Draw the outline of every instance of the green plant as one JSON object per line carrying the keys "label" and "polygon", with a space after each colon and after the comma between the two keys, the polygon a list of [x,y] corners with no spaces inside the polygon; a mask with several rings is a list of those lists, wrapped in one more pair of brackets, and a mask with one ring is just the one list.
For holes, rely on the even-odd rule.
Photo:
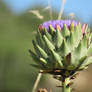
{"label": "green plant", "polygon": [[30,53],[32,57],[36,64],[33,64],[31,65],[42,70],[42,73],[48,73],[53,75],[54,77],[55,78],[61,81],[62,81],[62,92],[69,92],[71,91],[70,86],[73,84],[71,80],[74,79],[75,76],[77,71],[80,71],[85,69],[89,66],[88,65],[92,63],[92,56],[91,58],[92,52],[92,45],[91,41],[92,35],[90,32],[90,29],[89,29],[87,24],[85,24],[81,25],[81,24],[75,21],[71,20],[53,20],[55,21],[50,21],[46,22],[39,26],[39,28],[36,35],[36,40],[37,41],[33,40],[33,44],[35,52],[35,54],[33,51],[29,50]]}

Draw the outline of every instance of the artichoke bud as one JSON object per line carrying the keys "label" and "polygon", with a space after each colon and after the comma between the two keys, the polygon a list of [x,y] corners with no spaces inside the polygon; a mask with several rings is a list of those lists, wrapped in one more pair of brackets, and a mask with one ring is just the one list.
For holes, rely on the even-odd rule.
{"label": "artichoke bud", "polygon": [[[53,20],[45,22],[39,26],[36,38],[36,42],[34,41],[33,40],[33,44],[35,51],[36,54],[34,54],[31,50],[30,53],[34,61],[38,63],[36,63],[37,69],[39,65],[40,67],[41,65],[40,69],[48,70],[51,69],[53,76],[55,72],[57,75],[67,76],[65,77],[73,75],[77,71],[86,69],[88,66],[88,65],[92,63],[92,34],[91,34],[87,24],[82,24],[79,22],[72,20]],[[59,70],[59,72],[57,73],[54,71]]]}

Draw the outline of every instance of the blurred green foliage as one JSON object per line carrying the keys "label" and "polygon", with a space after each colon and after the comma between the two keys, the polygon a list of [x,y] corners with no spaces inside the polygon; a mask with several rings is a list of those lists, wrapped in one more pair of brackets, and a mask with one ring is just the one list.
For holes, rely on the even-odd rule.
{"label": "blurred green foliage", "polygon": [[24,15],[16,16],[13,14],[1,3],[0,6],[0,92],[30,92],[30,91],[32,88],[33,83],[36,77],[34,77],[37,73],[36,74],[34,69],[33,71],[34,68],[30,67],[31,59],[29,54],[28,51],[29,48],[33,48],[31,46],[31,40],[33,39],[35,32],[34,30],[37,28],[34,28],[38,26],[36,25],[42,22],[41,21],[37,22],[39,21],[35,19],[29,13]]}

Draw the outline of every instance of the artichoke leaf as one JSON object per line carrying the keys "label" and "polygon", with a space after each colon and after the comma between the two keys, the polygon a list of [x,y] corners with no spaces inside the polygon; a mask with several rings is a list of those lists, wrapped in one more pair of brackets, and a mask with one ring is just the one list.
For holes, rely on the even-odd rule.
{"label": "artichoke leaf", "polygon": [[50,49],[55,49],[55,46],[50,42],[48,38],[44,35],[43,38],[44,36],[44,40],[49,50]]}
{"label": "artichoke leaf", "polygon": [[61,32],[64,38],[65,37],[70,35],[70,32],[65,23]]}
{"label": "artichoke leaf", "polygon": [[56,32],[56,47],[59,48],[60,48],[61,44],[62,44],[63,38],[61,34],[60,29],[59,31],[57,27]]}

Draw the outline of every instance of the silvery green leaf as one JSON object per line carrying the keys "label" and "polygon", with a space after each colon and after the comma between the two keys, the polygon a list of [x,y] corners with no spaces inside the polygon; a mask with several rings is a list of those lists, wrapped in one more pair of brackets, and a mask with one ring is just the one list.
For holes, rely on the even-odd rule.
{"label": "silvery green leaf", "polygon": [[47,28],[44,28],[44,32],[46,36],[48,39],[48,40],[52,41],[52,36],[50,34],[46,29]]}
{"label": "silvery green leaf", "polygon": [[53,58],[54,58],[57,63],[58,61],[58,64],[62,67],[63,67],[62,60],[61,62],[62,58],[58,55],[60,54],[58,54],[53,50],[51,50],[52,54],[53,54]]}
{"label": "silvery green leaf", "polygon": [[89,65],[90,64],[92,64],[92,57],[89,57],[81,66],[81,67],[85,67]]}
{"label": "silvery green leaf", "polygon": [[51,34],[52,36],[53,34],[55,31],[55,30],[50,24],[49,26],[49,30]]}
{"label": "silvery green leaf", "polygon": [[36,47],[39,52],[40,56],[44,58],[48,58],[48,56],[46,52],[38,45],[36,45]]}
{"label": "silvery green leaf", "polygon": [[40,61],[45,64],[47,64],[47,61],[45,59],[41,58],[40,57]]}
{"label": "silvery green leaf", "polygon": [[61,34],[60,30],[56,29],[56,46],[58,49],[61,45],[63,41],[63,38]]}
{"label": "silvery green leaf", "polygon": [[50,42],[48,38],[44,35],[43,38],[44,36],[44,40],[46,44],[46,46],[50,49],[55,49],[55,46]]}
{"label": "silvery green leaf", "polygon": [[62,30],[62,32],[61,32],[64,37],[71,35],[70,34],[70,32],[65,23]]}
{"label": "silvery green leaf", "polygon": [[59,51],[61,54],[61,56],[65,56],[69,54],[70,52],[70,50],[67,44],[66,40],[63,40],[62,44],[59,50]]}
{"label": "silvery green leaf", "polygon": [[88,49],[87,54],[88,56],[92,55],[92,43],[91,43]]}

